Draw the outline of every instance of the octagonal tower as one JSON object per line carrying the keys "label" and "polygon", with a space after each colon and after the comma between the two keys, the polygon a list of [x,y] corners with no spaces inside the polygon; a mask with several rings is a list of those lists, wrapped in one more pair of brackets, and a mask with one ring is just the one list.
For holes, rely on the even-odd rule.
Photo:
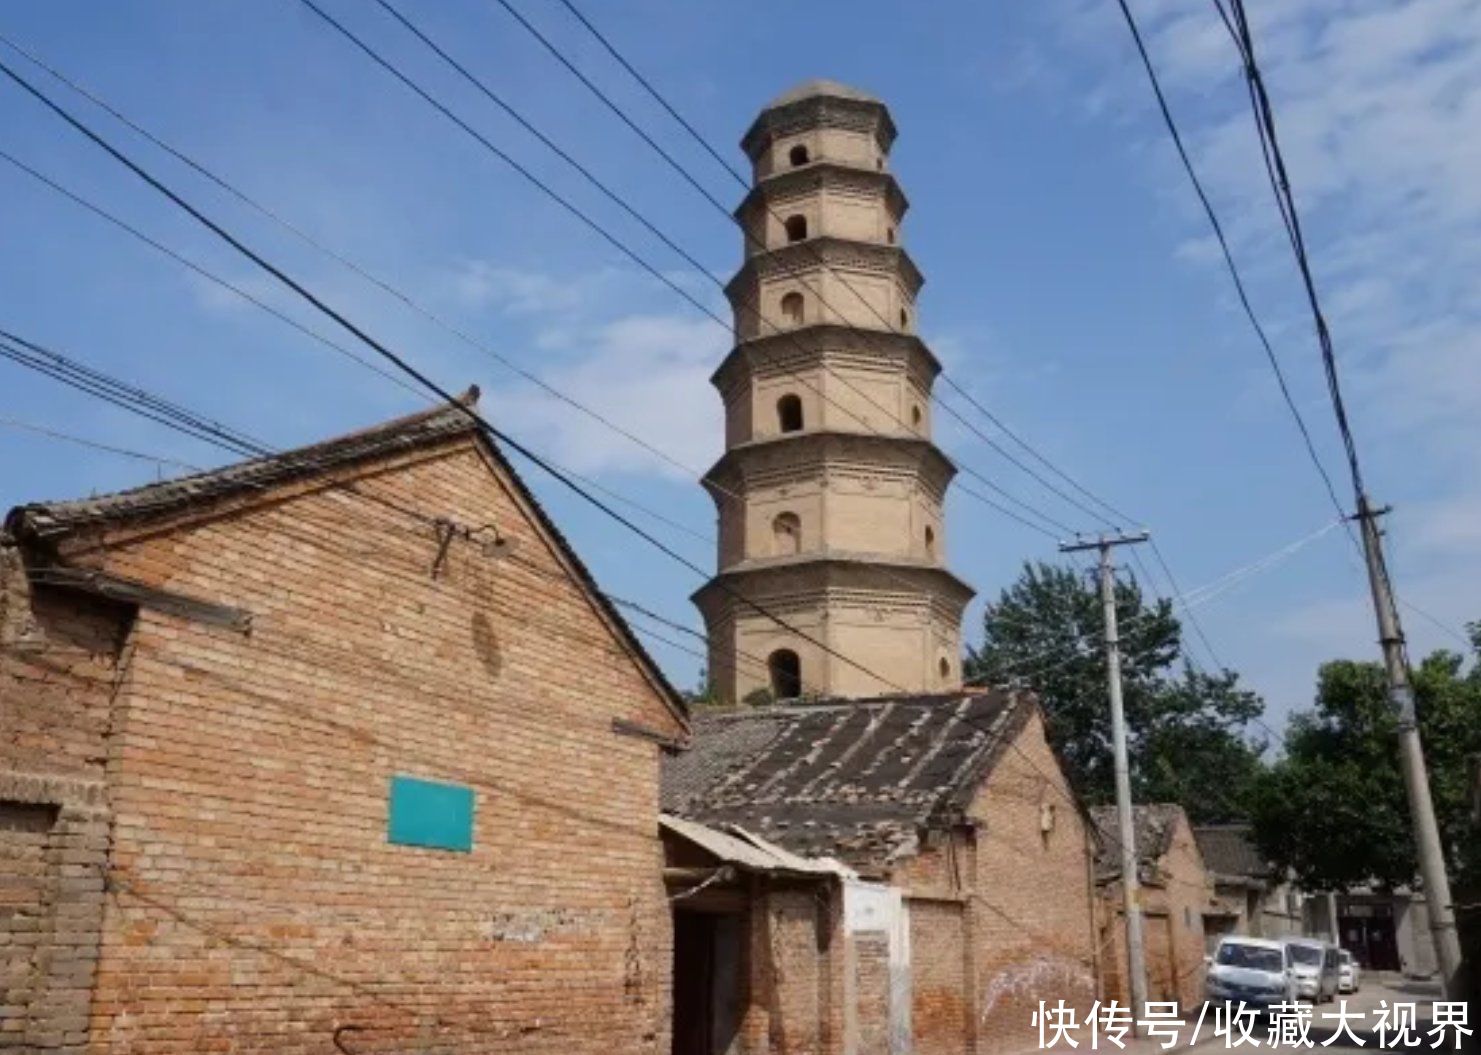
{"label": "octagonal tower", "polygon": [[711,680],[721,699],[735,703],[764,688],[780,699],[806,693],[842,697],[949,690],[960,686],[960,616],[973,591],[945,568],[943,502],[954,468],[931,440],[930,392],[940,365],[916,333],[916,298],[924,280],[901,244],[901,225],[908,203],[886,164],[896,131],[886,106],[871,96],[834,82],[813,81],[787,92],[764,109],[741,142],[753,165],[754,185],[735,213],[745,232],[745,261],[728,286],[737,343],[711,378],[725,403],[726,451],[704,479],[719,511],[718,574],[693,596],[707,624]]}

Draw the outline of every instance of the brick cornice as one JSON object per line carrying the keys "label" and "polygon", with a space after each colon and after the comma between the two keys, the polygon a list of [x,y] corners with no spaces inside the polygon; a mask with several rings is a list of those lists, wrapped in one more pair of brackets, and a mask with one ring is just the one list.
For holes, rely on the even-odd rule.
{"label": "brick cornice", "polygon": [[758,253],[747,259],[723,290],[737,313],[743,308],[736,301],[747,285],[754,285],[759,279],[780,276],[813,274],[821,270],[850,269],[892,275],[903,284],[912,298],[916,297],[924,283],[924,277],[904,248],[828,236],[821,236]]}

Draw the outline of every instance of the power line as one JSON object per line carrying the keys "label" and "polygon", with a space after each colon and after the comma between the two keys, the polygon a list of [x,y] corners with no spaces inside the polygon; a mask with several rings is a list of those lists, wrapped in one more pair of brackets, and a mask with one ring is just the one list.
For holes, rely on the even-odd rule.
{"label": "power line", "polygon": [[[689,170],[658,143],[507,0],[495,0],[554,57],[632,131],[638,136],[730,223],[740,230],[746,244],[762,250],[768,249],[764,242],[750,231],[743,221],[706,189]],[[1008,492],[969,465],[959,463],[957,468],[983,483],[1004,498],[1061,531],[1073,533],[1072,529]],[[1003,457],[1079,508],[1084,508],[1019,461],[960,415],[956,410],[933,394],[932,398]],[[829,265],[815,245],[805,242],[797,243],[818,264],[830,272],[883,324],[886,332],[894,332],[893,327],[874,305],[851,284],[846,276]],[[822,292],[801,275],[793,273],[793,277],[852,333],[871,343],[877,343],[881,334],[862,329],[848,322],[844,313],[829,305]],[[909,432],[909,427],[896,413],[878,403],[844,378],[835,374],[846,385],[867,399]],[[768,202],[763,202],[770,216],[780,223],[783,219]],[[463,67],[449,58],[449,62],[469,79],[474,79]],[[718,153],[700,137],[707,150],[718,159]],[[744,178],[731,170],[743,187],[749,187]],[[758,305],[755,312],[758,322],[764,321]],[[697,133],[684,121],[687,130],[697,137]],[[388,0],[376,0],[383,6],[389,8]],[[612,51],[611,45],[604,40],[605,46]]]}
{"label": "power line", "polygon": [[[756,241],[742,222],[705,190],[689,172],[642,129],[612,99],[579,70],[571,60],[512,5],[511,0],[496,0],[596,97],[729,220],[737,224],[748,241]],[[753,189],[747,177],[726,161],[712,143],[700,133],[570,0],[560,1],[606,50],[645,90],[745,191]],[[943,370],[939,376],[945,383],[1024,451],[1079,493],[1127,524],[1134,521],[1090,492],[1044,456],[971,395]],[[969,423],[937,394],[933,393],[934,400],[990,446],[995,452],[1057,496],[1098,521],[1105,515],[1090,509],[1039,474]],[[811,254],[816,262],[831,273],[890,330],[889,321],[850,283],[848,276],[831,267],[814,248]],[[764,203],[772,219],[782,220],[768,201]],[[847,327],[855,333],[864,333],[853,326]]]}
{"label": "power line", "polygon": [[[670,465],[734,499],[740,497],[707,477],[704,472],[683,462],[556,387],[452,323],[357,262],[330,247],[181,150],[168,143],[91,90],[0,33],[1,42],[64,85],[103,110],[130,129],[254,211],[387,294],[466,345],[486,355],[531,384]],[[196,273],[301,330],[305,334],[408,388],[407,383],[367,363],[353,352],[308,329],[252,295],[200,267],[110,213],[10,155],[0,152],[0,156],[57,192],[176,260]],[[1053,537],[1051,532],[987,497],[963,487],[963,492],[1034,531]],[[623,501],[627,500],[570,470],[564,470],[593,487]],[[714,322],[726,324],[712,313],[707,313]],[[831,405],[838,406],[822,392],[818,393]],[[816,392],[816,386],[793,374]],[[855,413],[847,412],[867,426]]]}
{"label": "power line", "polygon": [[[730,334],[732,326],[650,262],[537,177],[505,151],[500,149],[347,27],[310,0],[300,0],[311,11],[389,74],[552,199],[674,292]],[[571,157],[541,134],[536,135],[627,212],[637,217],[697,271],[723,291],[726,285],[703,267]],[[398,14],[397,18],[467,80],[507,112],[515,113],[509,105],[496,97],[481,81]],[[784,370],[825,402],[857,421],[866,431],[883,435],[856,411],[832,398],[825,390],[800,373],[784,366]],[[956,467],[1029,514],[1051,523],[1045,515],[968,464]],[[910,428],[901,418],[862,389],[835,372],[834,377],[893,420],[908,432]],[[795,334],[768,322],[758,302],[750,305],[759,325],[770,325],[775,333],[802,347]],[[984,503],[1001,512],[1002,506],[987,499]],[[984,500],[979,493],[967,491],[970,496]],[[394,14],[394,9],[380,0],[381,5]],[[532,125],[520,117],[521,123],[533,129]],[[1040,528],[1040,532],[1050,536],[1053,532]]]}
{"label": "power line", "polygon": [[[303,334],[387,379],[421,399],[422,393],[401,378],[377,367],[350,349],[305,326],[238,286],[209,271],[104,209],[0,149],[0,156],[45,186],[210,281],[271,315]],[[703,484],[733,499],[740,500],[741,496],[617,426],[575,400],[489,350],[489,354],[608,427],[662,457]],[[589,487],[676,530],[705,542],[715,543],[714,536],[696,530],[656,510],[544,456],[552,464]],[[1032,530],[1048,534],[1045,530],[983,496],[971,492],[962,485],[964,490]],[[358,271],[356,264],[341,258],[274,214],[266,212],[268,216],[308,240],[310,244]],[[896,573],[883,569],[889,579],[911,585]]]}
{"label": "power line", "polygon": [[[940,379],[1037,462],[1106,513],[1092,508],[1019,459],[971,422],[938,394],[932,393],[938,405],[1002,457],[1065,502],[1099,521],[1115,526],[1115,522],[1132,523],[1131,518],[1083,486],[1041,454],[943,371]],[[754,240],[744,223],[723,207],[690,173],[625,113],[617,104],[507,0],[495,0],[594,95],[710,203],[739,226],[748,243]],[[672,105],[569,0],[561,0],[564,5],[636,81],[729,173],[744,190],[752,189],[745,176],[728,164],[712,144],[678,113]],[[889,329],[889,323],[844,275],[832,268],[814,246],[810,247],[814,260],[830,272]],[[1201,624],[1192,616],[1193,629],[1216,666],[1224,667]],[[1065,525],[1041,512],[1037,515],[1053,526],[1069,534],[1075,533]],[[1176,581],[1160,552],[1156,555],[1167,573],[1169,583],[1177,593]],[[780,222],[777,212],[763,199],[769,215]],[[850,326],[852,332],[861,333],[856,327]]]}
{"label": "power line", "polygon": [[[414,380],[468,417],[483,432],[524,457],[589,504],[701,578],[711,579],[706,571],[600,499],[517,440],[488,422],[476,411],[462,403],[397,352],[389,348],[222,227],[24,79],[8,65],[0,61],[0,70],[46,107],[259,268],[263,270]],[[904,691],[901,687],[798,628],[721,580],[715,580],[718,588],[740,604],[882,684]]]}
{"label": "power line", "polygon": [[1326,493],[1339,516],[1346,518],[1346,512],[1329,475],[1317,451],[1311,434],[1290,390],[1285,375],[1271,343],[1251,304],[1242,278],[1221,224],[1187,151],[1137,23],[1126,0],[1117,0],[1151,85],[1163,120],[1185,171],[1195,191],[1214,233],[1244,312],[1257,336],[1279,387],[1283,399],[1299,431],[1308,455],[1321,478]]}
{"label": "power line", "polygon": [[1255,54],[1255,46],[1242,0],[1230,0],[1249,86],[1252,93],[1267,169],[1271,166],[1272,178],[1283,206],[1282,211],[1314,323],[1330,397],[1350,472],[1355,495],[1360,498],[1365,492],[1356,444],[1343,398],[1330,330],[1322,309],[1309,259],[1299,216],[1279,141],[1274,113]]}
{"label": "power line", "polygon": [[[202,266],[0,148],[0,160],[4,160],[50,189],[210,282],[263,311],[307,337],[391,382],[420,399],[425,395],[401,377],[374,364],[351,349],[303,324],[242,287],[227,280]],[[608,487],[545,456],[553,464],[590,487],[680,532],[709,543],[714,543],[714,537],[703,533]],[[563,396],[563,400],[586,410],[583,406]],[[588,410],[589,414],[606,424],[606,420]]]}
{"label": "power line", "polygon": [[[1197,636],[1217,669],[1227,669],[1227,665],[1222,660],[1214,648],[1199,619],[1187,605],[1178,583],[1155,538],[1148,538],[1154,558],[1165,575],[1174,597],[1184,609]],[[1133,557],[1146,575],[1146,569],[1139,552],[1133,549]]]}
{"label": "power line", "polygon": [[[667,463],[691,475],[702,476],[699,472],[584,404],[446,319],[360,263],[322,242],[302,228],[248,194],[202,163],[154,134],[95,93],[0,33],[0,41],[77,94],[88,100],[131,130],[246,206],[388,295],[459,341],[494,360],[521,378]],[[123,223],[27,166],[21,165],[25,170],[80,204],[128,230]],[[21,164],[4,154],[14,164]]]}
{"label": "power line", "polygon": [[115,446],[17,419],[6,417],[0,417],[0,426],[29,432],[93,449],[155,464],[159,466],[172,465],[193,472],[201,471],[200,467],[165,456],[151,454]]}

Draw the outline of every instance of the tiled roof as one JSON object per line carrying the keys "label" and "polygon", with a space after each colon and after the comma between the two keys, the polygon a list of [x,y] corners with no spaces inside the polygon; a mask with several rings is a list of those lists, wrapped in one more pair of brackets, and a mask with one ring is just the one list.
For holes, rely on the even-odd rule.
{"label": "tiled roof", "polygon": [[480,391],[473,385],[455,401],[335,438],[198,473],[111,494],[76,500],[31,503],[13,508],[5,518],[3,533],[24,543],[46,543],[86,529],[168,515],[369,460],[388,457],[464,435],[477,436],[570,565],[578,582],[587,590],[680,721],[687,721],[687,704],[598,585],[593,576],[493,440],[487,436],[474,412]]}
{"label": "tiled roof", "polygon": [[[1159,803],[1133,806],[1133,837],[1143,876],[1155,875],[1157,863],[1170,847],[1178,820],[1184,815],[1182,807],[1176,804]],[[1097,877],[1103,879],[1114,878],[1120,874],[1121,843],[1117,810],[1115,806],[1091,807],[1090,813],[1097,830],[1099,849],[1097,856]]]}
{"label": "tiled roof", "polygon": [[715,825],[738,825],[795,852],[815,856],[833,856],[859,865],[884,864],[913,852],[923,831],[959,822],[981,782],[1027,718],[1033,706],[1028,699],[996,691],[975,690],[949,695],[888,697],[695,714],[691,749],[663,761],[663,803],[665,811]]}
{"label": "tiled roof", "polygon": [[1246,824],[1205,825],[1194,829],[1194,835],[1208,870],[1218,876],[1248,879],[1264,879],[1271,874],[1271,866],[1264,859],[1253,842],[1251,825]]}
{"label": "tiled roof", "polygon": [[389,456],[447,438],[476,431],[477,425],[466,409],[476,405],[479,390],[473,386],[454,403],[389,421],[373,427],[317,443],[119,492],[82,499],[30,503],[11,510],[5,524],[16,537],[45,538],[68,534],[86,527],[175,513],[190,507],[279,484],[365,460]]}

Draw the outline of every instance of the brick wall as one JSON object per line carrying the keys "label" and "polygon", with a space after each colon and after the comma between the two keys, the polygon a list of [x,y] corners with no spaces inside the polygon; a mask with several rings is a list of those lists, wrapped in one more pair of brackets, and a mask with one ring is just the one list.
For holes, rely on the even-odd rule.
{"label": "brick wall", "polygon": [[[1149,1000],[1178,1002],[1186,1011],[1203,1001],[1206,948],[1203,913],[1218,907],[1213,887],[1185,817],[1178,818],[1168,849],[1157,863],[1158,882],[1142,885],[1143,925]],[[1126,953],[1123,899],[1119,882],[1103,885],[1101,923],[1106,998],[1130,1006],[1130,993],[1125,973]]]}
{"label": "brick wall", "polygon": [[0,1049],[62,1053],[84,1050],[91,989],[101,939],[108,818],[103,781],[111,700],[129,623],[127,609],[51,588],[30,589],[18,550],[8,545],[0,547]]}
{"label": "brick wall", "polygon": [[888,936],[877,932],[864,932],[852,936],[855,970],[857,1055],[892,1055],[890,1048],[890,973]]}
{"label": "brick wall", "polygon": [[909,904],[911,942],[913,1055],[962,1055],[968,1033],[969,1018],[965,952],[967,921],[965,904],[959,902],[915,900]]}
{"label": "brick wall", "polygon": [[973,944],[976,964],[975,995],[979,1052],[1022,1051],[1037,1047],[1037,1031],[1031,1020],[1039,1001],[1064,1000],[1083,1014],[1097,996],[1097,972],[1087,829],[1044,736],[1042,718],[1035,711],[985,783],[971,811],[980,824],[976,850]]}
{"label": "brick wall", "polygon": [[[467,525],[495,523],[514,553],[491,558],[477,540],[454,539],[440,563],[434,528],[338,490],[307,489],[169,530],[106,539],[111,548],[71,553],[72,560],[253,613],[250,635],[142,612],[132,635],[133,656],[112,716],[108,779],[115,824],[108,906],[92,1016],[93,1050],[117,1052],[329,1052],[335,1027],[356,1026],[356,1051],[667,1051],[670,926],[656,830],[657,747],[611,731],[613,717],[627,718],[673,736],[680,727],[478,449],[466,441],[381,466],[358,486],[392,502]],[[472,853],[391,845],[386,840],[388,782],[396,773],[466,785],[476,794]]]}

